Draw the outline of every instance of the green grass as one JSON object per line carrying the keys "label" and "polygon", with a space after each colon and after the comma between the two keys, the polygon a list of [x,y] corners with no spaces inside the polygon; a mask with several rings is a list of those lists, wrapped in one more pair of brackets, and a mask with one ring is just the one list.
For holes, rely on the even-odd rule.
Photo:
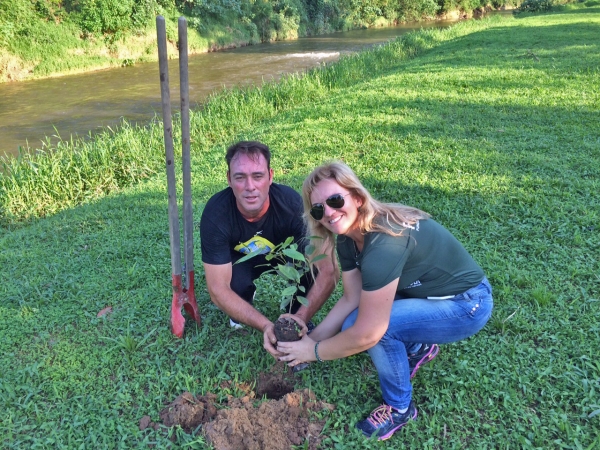
{"label": "green grass", "polygon": [[[402,43],[343,61],[330,69],[284,80],[283,85],[222,93],[192,117],[193,189],[196,222],[208,198],[225,185],[224,149],[238,139],[260,139],[273,147],[275,178],[298,189],[310,168],[330,158],[344,158],[378,199],[407,203],[425,209],[457,235],[485,270],[494,287],[495,309],[490,323],[474,338],[442,347],[439,357],[419,373],[413,386],[420,417],[386,443],[365,441],[352,426],[381,401],[376,372],[366,354],[310,366],[299,383],[314,390],[320,400],[336,404],[326,427],[324,448],[496,449],[501,448],[600,448],[599,274],[600,84],[600,9],[587,8],[537,16],[528,15],[463,23],[446,30],[426,30],[407,36]],[[41,163],[49,172],[37,179],[23,168],[23,185],[5,184],[1,196],[20,189],[24,209],[5,215],[0,244],[0,448],[147,448],[150,443],[163,447],[207,448],[202,437],[174,430],[175,446],[164,431],[138,430],[138,420],[146,414],[157,420],[160,409],[186,389],[196,393],[239,394],[218,386],[225,380],[251,382],[274,362],[262,349],[262,335],[230,331],[225,317],[209,301],[197,253],[197,293],[204,326],[188,323],[184,339],[173,338],[168,328],[171,292],[166,183],[161,166],[160,128],[126,129],[79,146],[77,150],[106,149],[107,159],[88,158],[96,167],[115,157],[114,168],[99,176],[101,192],[91,185],[72,198],[59,180],[48,182],[63,162]],[[275,319],[279,299],[267,283],[260,283],[257,306]],[[146,152],[128,168],[127,147]],[[36,184],[45,185],[46,199],[36,204]],[[95,315],[109,304],[114,311],[99,319]],[[74,174],[82,164],[73,162],[68,173]]]}

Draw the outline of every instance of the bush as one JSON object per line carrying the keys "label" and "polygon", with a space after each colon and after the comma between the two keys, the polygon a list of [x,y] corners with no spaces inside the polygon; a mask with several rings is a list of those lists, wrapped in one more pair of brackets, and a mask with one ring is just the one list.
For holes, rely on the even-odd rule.
{"label": "bush", "polygon": [[[126,31],[143,28],[154,18],[164,1],[150,0],[69,0],[64,2],[64,9],[70,13],[70,18],[87,34],[100,34],[119,35]],[[43,1],[47,3],[53,0],[38,0],[38,4]]]}
{"label": "bush", "polygon": [[435,0],[399,0],[398,6],[400,13],[400,19],[403,21],[417,21],[426,17],[434,17],[440,8],[440,7]]}
{"label": "bush", "polygon": [[91,33],[113,34],[124,31],[130,28],[131,24],[131,16],[133,8],[133,0],[85,0],[81,2],[81,16],[80,23],[83,29]]}
{"label": "bush", "polygon": [[242,16],[242,0],[189,0],[191,1],[177,2],[180,6],[186,9],[192,15],[200,18],[207,17],[218,20],[221,20],[225,17],[229,17],[233,16],[238,17]]}
{"label": "bush", "polygon": [[515,11],[515,13],[526,12],[542,12],[551,10],[553,8],[554,4],[553,0],[525,0]]}

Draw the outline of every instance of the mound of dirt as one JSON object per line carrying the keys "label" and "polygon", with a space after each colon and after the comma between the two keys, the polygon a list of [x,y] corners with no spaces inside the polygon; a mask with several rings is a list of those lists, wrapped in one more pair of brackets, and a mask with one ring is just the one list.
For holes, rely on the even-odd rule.
{"label": "mound of dirt", "polygon": [[312,412],[327,410],[333,410],[332,405],[317,401],[313,393],[306,389],[302,391],[296,391],[286,394],[281,400],[270,400],[255,407],[252,402],[241,399],[231,399],[228,408],[219,410],[215,420],[205,425],[204,431],[208,441],[218,450],[288,450],[294,445],[301,445],[308,441],[308,449],[317,449],[322,439],[321,432],[325,423],[325,419],[319,420]]}
{"label": "mound of dirt", "polygon": [[167,408],[160,412],[160,417],[163,424],[169,427],[179,425],[188,433],[194,430],[200,424],[208,422],[216,416],[217,412],[215,405],[216,396],[210,394],[206,396],[194,397],[189,391],[176,398],[174,402]]}
{"label": "mound of dirt", "polygon": [[[182,429],[188,433],[192,432],[201,424],[207,423],[215,418],[217,414],[216,401],[216,395],[211,394],[196,397],[192,394],[188,392],[184,392],[158,414],[163,425],[169,427],[180,425]],[[149,427],[159,429],[159,424],[152,422],[149,416],[145,416],[140,420],[139,429],[143,430]]]}
{"label": "mound of dirt", "polygon": [[[241,398],[229,397],[226,405],[217,405],[217,396],[213,394],[197,397],[186,391],[160,412],[160,420],[163,426],[170,427],[178,425],[187,433],[191,433],[201,425],[207,440],[218,450],[288,450],[295,445],[303,445],[308,441],[308,449],[316,450],[322,439],[321,433],[326,419],[318,419],[316,412],[333,410],[334,406],[317,400],[312,392],[307,389],[294,391],[295,378],[287,366],[276,364],[269,373],[259,373],[255,394],[248,385],[237,386],[245,395]],[[160,424],[152,422],[149,416],[143,416],[139,425],[141,430],[148,428],[160,429]],[[271,399],[262,403],[255,399],[264,397]]]}

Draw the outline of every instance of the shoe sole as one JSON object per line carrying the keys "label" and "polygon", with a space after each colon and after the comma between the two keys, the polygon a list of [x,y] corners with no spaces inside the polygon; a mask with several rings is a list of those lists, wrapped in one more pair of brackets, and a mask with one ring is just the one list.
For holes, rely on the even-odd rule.
{"label": "shoe sole", "polygon": [[[404,426],[408,423],[408,419],[407,422],[404,423],[399,425],[395,428],[388,432],[386,435],[378,437],[377,438],[378,441],[383,441],[388,439],[392,437],[393,434]],[[414,420],[417,418],[418,412],[416,408],[415,409],[414,414],[413,416],[409,418],[409,420]]]}
{"label": "shoe sole", "polygon": [[439,351],[439,347],[437,344],[433,344],[431,347],[429,352],[422,357],[420,361],[416,364],[410,376],[411,380],[415,376],[419,368],[427,363],[431,361],[438,355]]}

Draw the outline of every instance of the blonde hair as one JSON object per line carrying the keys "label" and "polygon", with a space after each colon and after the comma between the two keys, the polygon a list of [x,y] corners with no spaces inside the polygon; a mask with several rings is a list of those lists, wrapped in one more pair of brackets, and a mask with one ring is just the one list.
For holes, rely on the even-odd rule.
{"label": "blonde hair", "polygon": [[[357,220],[362,234],[370,232],[380,232],[395,236],[400,236],[407,226],[413,226],[418,220],[430,218],[429,214],[418,209],[400,204],[383,203],[374,199],[360,181],[354,172],[344,163],[340,161],[331,161],[316,168],[310,173],[303,183],[302,190],[302,195],[304,206],[304,219],[310,236],[322,237],[321,248],[331,250],[335,249],[335,238],[333,233],[310,215],[312,193],[319,182],[326,179],[331,179],[344,188],[356,199],[360,199],[361,203]],[[319,247],[319,241],[313,244]]]}

